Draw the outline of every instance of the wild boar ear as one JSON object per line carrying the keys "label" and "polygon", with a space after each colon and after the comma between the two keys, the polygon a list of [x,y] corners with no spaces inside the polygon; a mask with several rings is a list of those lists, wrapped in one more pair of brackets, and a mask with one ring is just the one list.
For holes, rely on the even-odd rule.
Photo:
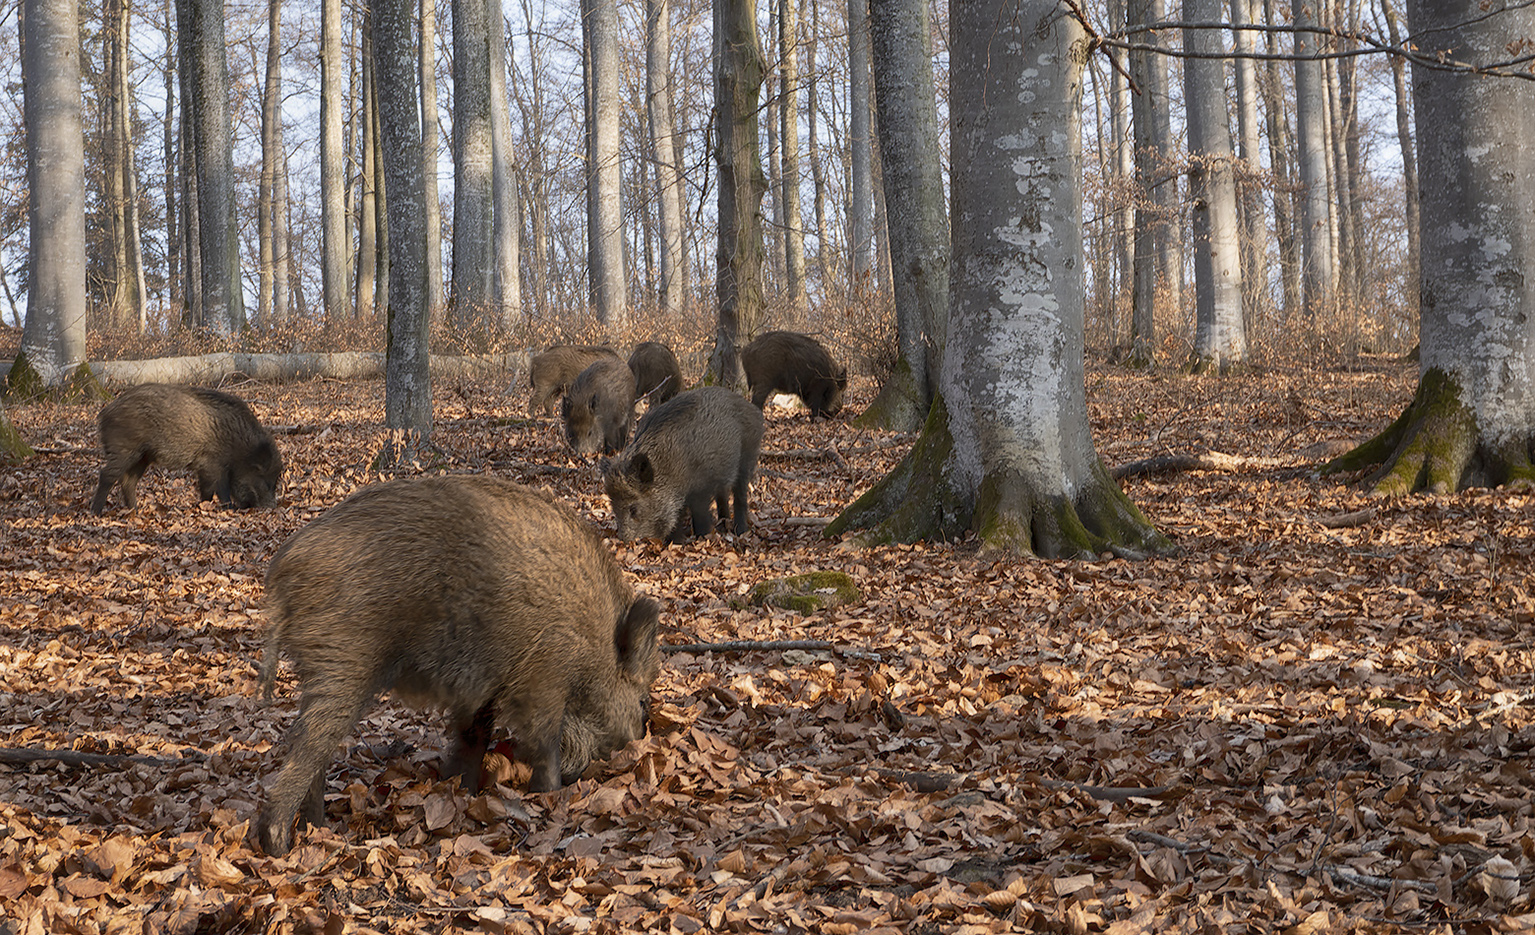
{"label": "wild boar ear", "polygon": [[642,596],[636,598],[624,616],[617,621],[614,633],[615,648],[620,668],[628,675],[635,678],[652,677],[659,664],[659,604],[653,598]]}
{"label": "wild boar ear", "polygon": [[647,485],[653,482],[655,477],[654,467],[646,454],[641,452],[635,454],[629,465],[628,472],[640,482]]}

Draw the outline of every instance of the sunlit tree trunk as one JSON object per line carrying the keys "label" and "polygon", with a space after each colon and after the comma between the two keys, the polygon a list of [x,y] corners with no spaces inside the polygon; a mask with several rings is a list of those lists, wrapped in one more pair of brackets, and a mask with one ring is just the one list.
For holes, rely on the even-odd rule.
{"label": "sunlit tree trunk", "polygon": [[[1174,312],[1181,306],[1182,254],[1175,162],[1168,104],[1166,58],[1162,54],[1136,49],[1129,55],[1131,80],[1141,91],[1132,98],[1132,113],[1136,146],[1136,174],[1139,188],[1145,199],[1136,217],[1130,348],[1126,359],[1136,366],[1147,366],[1156,359],[1155,310],[1158,298],[1163,296]],[[1164,20],[1163,0],[1128,0],[1127,23],[1132,27]],[[1140,35],[1141,45],[1161,45],[1161,38],[1154,32]]]}
{"label": "sunlit tree trunk", "polygon": [[[1108,74],[1110,95],[1113,168],[1112,173],[1115,188],[1119,193],[1119,206],[1114,216],[1113,255],[1117,274],[1116,289],[1107,299],[1107,344],[1116,353],[1124,346],[1129,332],[1121,313],[1133,307],[1133,261],[1136,224],[1136,204],[1131,194],[1135,176],[1135,145],[1130,113],[1132,92],[1129,86],[1128,52],[1110,47],[1107,51],[1113,65]],[[1107,0],[1110,29],[1121,30],[1125,27],[1125,0]]]}
{"label": "sunlit tree trunk", "polygon": [[488,8],[486,0],[453,0],[453,152],[455,173],[449,318],[461,328],[480,325],[489,308],[493,274],[494,197],[490,86],[490,58]]}
{"label": "sunlit tree trunk", "polygon": [[828,533],[864,527],[866,541],[953,539],[972,532],[984,549],[1056,557],[1088,557],[1107,550],[1138,556],[1170,547],[1112,481],[1093,447],[1088,424],[1083,363],[1084,307],[1080,128],[1081,82],[1088,43],[1081,24],[1059,0],[957,0],[950,5],[952,100],[989,102],[954,112],[951,124],[953,249],[948,336],[937,400],[921,437],[902,464],[839,517]]}
{"label": "sunlit tree trunk", "polygon": [[[1256,52],[1256,35],[1249,30],[1235,29],[1234,46],[1239,55],[1234,62],[1237,98],[1239,168],[1237,186],[1242,228],[1242,267],[1245,315],[1250,329],[1260,313],[1268,309],[1268,242],[1267,223],[1262,198],[1264,188],[1259,125],[1257,63],[1250,56]],[[1230,0],[1233,23],[1238,26],[1253,23],[1252,0]]]}
{"label": "sunlit tree trunk", "polygon": [[[1266,33],[1266,51],[1269,57],[1264,64],[1261,88],[1269,140],[1270,161],[1275,183],[1272,187],[1272,203],[1284,308],[1287,316],[1301,311],[1303,303],[1301,276],[1300,249],[1296,241],[1296,193],[1292,192],[1291,155],[1294,149],[1279,72],[1278,43],[1274,30]],[[1274,0],[1264,0],[1264,22],[1271,26],[1276,24]]]}
{"label": "sunlit tree trunk", "polygon": [[[1408,249],[1406,275],[1408,286],[1404,291],[1404,300],[1409,316],[1415,321],[1419,313],[1419,293],[1413,285],[1419,282],[1421,266],[1419,190],[1416,154],[1411,130],[1412,116],[1406,80],[1404,59],[1392,55],[1389,59],[1392,68],[1395,97],[1396,128],[1403,161],[1405,209]],[[1398,47],[1401,42],[1398,10],[1390,0],[1382,0],[1391,46]]]}
{"label": "sunlit tree trunk", "polygon": [[854,290],[866,289],[875,273],[871,107],[871,70],[868,25],[868,0],[848,0],[849,81],[848,85],[849,139],[851,170],[851,188],[848,213],[848,242],[852,259],[851,277]]}
{"label": "sunlit tree trunk", "polygon": [[203,324],[224,335],[239,334],[246,325],[240,274],[229,82],[224,25],[226,9],[222,0],[190,0],[191,17],[187,34],[191,52],[193,94],[188,100],[196,127],[199,236],[201,247]]}
{"label": "sunlit tree trunk", "polygon": [[281,56],[280,39],[281,5],[279,0],[269,0],[267,45],[262,96],[262,159],[257,201],[258,239],[258,284],[256,326],[263,328],[272,328],[282,317],[275,300],[277,274],[276,265],[275,220],[281,209],[276,199],[276,178],[281,158],[280,123],[281,83]]}
{"label": "sunlit tree trunk", "polygon": [[[1318,49],[1318,36],[1298,29],[1295,35],[1295,74],[1297,139],[1299,150],[1299,181],[1302,187],[1302,278],[1304,307],[1309,318],[1332,313],[1336,295],[1336,273],[1331,241],[1332,216],[1328,193],[1328,140],[1326,118],[1326,88],[1322,62],[1314,57]],[[1313,3],[1303,0],[1291,0],[1293,18],[1297,27],[1318,25]]]}
{"label": "sunlit tree trunk", "polygon": [[142,330],[145,323],[145,292],[138,217],[138,194],[134,155],[132,114],[134,109],[129,75],[130,7],[127,0],[108,0],[103,9],[104,100],[101,105],[104,145],[102,154],[106,209],[109,220],[110,249],[108,274],[107,317],[115,328]]}
{"label": "sunlit tree trunk", "polygon": [[379,146],[385,179],[390,251],[385,388],[385,425],[400,432],[387,442],[380,462],[407,461],[419,447],[429,443],[432,426],[431,386],[429,376],[426,253],[427,245],[417,83],[418,56],[411,40],[418,0],[373,0],[373,73],[377,85]]}
{"label": "sunlit tree trunk", "polygon": [[896,368],[860,421],[906,432],[920,428],[931,406],[933,390],[937,383],[949,302],[949,223],[943,188],[927,0],[871,0],[870,29],[884,189],[887,211],[899,358]]}
{"label": "sunlit tree trunk", "polygon": [[617,0],[582,0],[583,26],[587,58],[588,87],[586,97],[587,168],[586,173],[588,265],[592,305],[600,321],[610,328],[622,328],[627,322],[626,279],[624,257],[624,232],[621,195],[619,65]]}
{"label": "sunlit tree trunk", "polygon": [[[162,117],[162,155],[165,173],[163,187],[166,249],[167,305],[168,309],[181,309],[185,294],[180,273],[183,260],[179,214],[180,210],[178,161],[177,82],[180,74],[177,55],[167,54],[162,57],[161,71],[165,104]],[[172,22],[173,0],[163,0],[161,30],[169,49],[175,47],[176,30]]]}
{"label": "sunlit tree trunk", "polygon": [[[1218,56],[1224,51],[1220,32],[1208,29],[1185,29],[1184,48],[1193,55],[1184,62],[1186,112],[1191,163],[1189,173],[1191,187],[1196,305],[1196,334],[1189,368],[1195,372],[1225,371],[1245,360],[1246,346],[1243,311],[1242,268],[1233,155],[1225,93],[1224,64]],[[1223,0],[1183,0],[1182,10],[1185,21],[1197,23],[1220,22]]]}
{"label": "sunlit tree trunk", "polygon": [[735,387],[744,381],[738,356],[741,334],[752,335],[761,320],[763,305],[761,278],[764,255],[761,204],[766,188],[758,144],[759,98],[766,68],[757,32],[755,0],[714,0],[714,60],[718,185],[718,239],[716,261],[718,313],[715,344],[705,376],[706,382]]}
{"label": "sunlit tree trunk", "polygon": [[[1398,494],[1421,489],[1442,493],[1474,486],[1535,486],[1531,447],[1535,437],[1535,162],[1528,158],[1528,141],[1535,138],[1535,83],[1454,72],[1413,64],[1413,81],[1422,219],[1421,377],[1415,398],[1399,418],[1380,435],[1333,464],[1337,469],[1382,464],[1369,481],[1378,494]],[[1491,16],[1479,0],[1410,0],[1408,14],[1420,55],[1482,65],[1506,60],[1514,38],[1535,36],[1535,7],[1510,4]]]}
{"label": "sunlit tree trunk", "polygon": [[[84,139],[80,74],[80,49],[77,5],[71,0],[23,0],[23,78],[28,184],[30,287],[20,353],[43,386],[61,386],[85,363],[86,340]],[[8,376],[11,389],[17,390],[18,371]]]}
{"label": "sunlit tree trunk", "polygon": [[647,112],[658,202],[658,225],[660,281],[658,290],[660,308],[669,318],[676,319],[681,313],[685,303],[681,174],[675,156],[671,64],[670,19],[670,0],[646,0],[647,28]]}
{"label": "sunlit tree trunk", "polygon": [[418,61],[421,107],[422,174],[427,246],[426,255],[426,296],[428,315],[435,320],[441,313],[444,303],[444,275],[442,263],[442,221],[438,179],[439,138],[435,48],[436,44],[436,0],[419,0],[420,35]]}
{"label": "sunlit tree trunk", "polygon": [[494,212],[493,227],[495,270],[492,292],[497,321],[505,328],[514,327],[521,315],[520,248],[520,223],[517,186],[514,167],[515,158],[507,92],[507,72],[508,56],[501,0],[489,0],[490,81],[492,121],[492,144]]}
{"label": "sunlit tree trunk", "polygon": [[779,29],[781,102],[780,107],[781,164],[780,193],[785,221],[782,230],[784,246],[786,299],[793,309],[802,308],[805,298],[805,267],[803,222],[800,192],[800,141],[798,117],[800,86],[798,56],[799,32],[796,0],[780,0],[778,25]]}
{"label": "sunlit tree trunk", "polygon": [[358,318],[367,319],[373,317],[380,273],[378,262],[380,228],[378,223],[377,180],[379,175],[376,107],[377,97],[374,74],[373,35],[373,13],[371,9],[363,9],[360,110],[357,116],[360,170],[357,181],[360,192],[358,212],[358,230],[354,306]]}
{"label": "sunlit tree trunk", "polygon": [[324,313],[329,322],[351,317],[353,305],[349,297],[351,286],[350,253],[351,247],[347,229],[346,172],[346,155],[343,138],[343,116],[345,111],[343,82],[348,66],[342,43],[342,0],[321,0],[321,137],[320,144],[321,156],[322,274]]}
{"label": "sunlit tree trunk", "polygon": [[[809,5],[811,24],[807,49],[810,75],[807,90],[808,109],[807,146],[810,157],[813,186],[813,211],[816,239],[816,268],[822,295],[830,288],[834,270],[841,267],[828,236],[829,229],[826,214],[827,185],[818,130],[820,123],[816,102],[820,100],[820,71],[817,61],[820,28],[819,17],[819,0],[801,0]],[[801,20],[805,10],[802,5]]]}

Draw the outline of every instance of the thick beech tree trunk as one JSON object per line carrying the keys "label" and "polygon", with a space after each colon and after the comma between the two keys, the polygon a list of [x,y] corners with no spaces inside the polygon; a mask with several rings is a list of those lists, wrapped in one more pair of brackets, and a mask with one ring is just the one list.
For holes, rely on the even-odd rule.
{"label": "thick beech tree trunk", "polygon": [[487,0],[453,0],[453,157],[455,173],[450,303],[450,317],[459,328],[479,327],[489,309],[493,272],[493,145],[491,124],[489,19]]}
{"label": "thick beech tree trunk", "polygon": [[860,418],[860,423],[902,431],[920,429],[932,404],[932,391],[937,382],[948,310],[949,230],[941,170],[927,0],[871,0],[870,31],[875,74],[878,125],[888,223],[899,354],[897,366],[868,410]]}
{"label": "thick beech tree trunk", "polygon": [[952,100],[989,103],[954,111],[951,126],[954,231],[948,333],[939,394],[922,435],[901,465],[827,527],[829,535],[863,527],[865,541],[948,540],[973,531],[985,549],[1080,558],[1108,550],[1139,556],[1171,547],[1112,481],[1094,449],[1088,425],[1083,364],[1084,308],[1080,128],[1081,78],[1088,45],[1081,25],[1063,0],[954,0],[950,6]]}
{"label": "thick beech tree trunk", "polygon": [[187,57],[192,69],[192,94],[188,101],[196,129],[198,214],[202,280],[203,324],[226,336],[240,333],[246,325],[241,278],[236,208],[230,87],[224,27],[225,7],[223,0],[189,0],[190,20],[186,35],[191,51]]}
{"label": "thick beech tree trunk", "polygon": [[[1535,85],[1521,80],[1470,75],[1413,65],[1422,222],[1421,325],[1421,380],[1413,403],[1384,433],[1329,466],[1335,470],[1382,464],[1368,482],[1378,494],[1396,494],[1425,489],[1439,494],[1473,486],[1535,485],[1530,449],[1535,436],[1535,162],[1528,158],[1528,143],[1535,138]],[[1476,64],[1502,61],[1512,40],[1535,35],[1535,8],[1500,9],[1490,15],[1479,0],[1417,0],[1408,4],[1408,16],[1422,54]]]}

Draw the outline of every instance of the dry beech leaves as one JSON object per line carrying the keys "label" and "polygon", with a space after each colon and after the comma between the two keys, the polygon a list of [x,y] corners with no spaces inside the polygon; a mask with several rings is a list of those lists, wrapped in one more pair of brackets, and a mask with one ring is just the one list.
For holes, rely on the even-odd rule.
{"label": "dry beech leaves", "polygon": [[[1410,398],[1415,369],[1385,362],[1353,372],[1278,369],[1219,381],[1089,368],[1093,434],[1109,465],[1163,455],[1223,452],[1251,459],[1235,470],[1151,474],[1126,481],[1129,496],[1184,549],[1176,558],[1075,563],[981,558],[967,542],[857,551],[821,538],[818,525],[897,463],[910,439],[771,411],[752,533],[674,546],[614,543],[625,570],[663,603],[667,644],[826,639],[835,651],[694,651],[667,655],[649,735],[558,794],[528,795],[512,737],[499,738],[486,765],[500,783],[474,797],[437,778],[441,723],[383,702],[349,736],[328,779],[328,828],[309,831],[283,859],[252,852],[246,831],[296,708],[286,670],[273,703],[258,698],[261,578],[285,536],[373,477],[366,465],[383,440],[381,382],[233,386],[278,433],[290,470],[279,510],[239,513],[197,504],[191,479],[152,471],[135,514],[86,512],[98,467],[93,406],[15,405],[8,414],[42,455],[0,475],[0,932],[429,932],[1154,932],[1518,931],[1535,925],[1532,805],[1531,495],[1503,490],[1381,501],[1307,471],[1309,445],[1368,436]],[[523,421],[525,397],[489,383],[438,387],[436,438],[447,471],[491,471],[552,489],[611,531],[596,464],[569,456],[550,420]],[[864,599],[809,617],[742,604],[760,580],[826,569],[850,573]],[[856,384],[851,412],[873,394]]]}

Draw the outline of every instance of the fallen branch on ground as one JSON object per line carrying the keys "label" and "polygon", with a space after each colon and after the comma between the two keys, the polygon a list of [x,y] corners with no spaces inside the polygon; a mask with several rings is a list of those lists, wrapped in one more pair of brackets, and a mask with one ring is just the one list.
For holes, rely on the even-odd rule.
{"label": "fallen branch on ground", "polygon": [[0,764],[13,765],[23,765],[42,762],[54,762],[74,766],[112,765],[117,766],[131,763],[158,766],[176,766],[188,760],[201,760],[207,758],[200,751],[186,750],[179,758],[170,759],[143,755],[123,754],[101,754],[70,750],[54,750],[35,748],[0,748]]}
{"label": "fallen branch on ground", "polygon": [[1239,456],[1213,451],[1201,455],[1187,454],[1157,456],[1120,465],[1111,470],[1112,477],[1117,480],[1138,476],[1197,470],[1225,472],[1233,472],[1248,468],[1271,468],[1292,466],[1284,459]]}

